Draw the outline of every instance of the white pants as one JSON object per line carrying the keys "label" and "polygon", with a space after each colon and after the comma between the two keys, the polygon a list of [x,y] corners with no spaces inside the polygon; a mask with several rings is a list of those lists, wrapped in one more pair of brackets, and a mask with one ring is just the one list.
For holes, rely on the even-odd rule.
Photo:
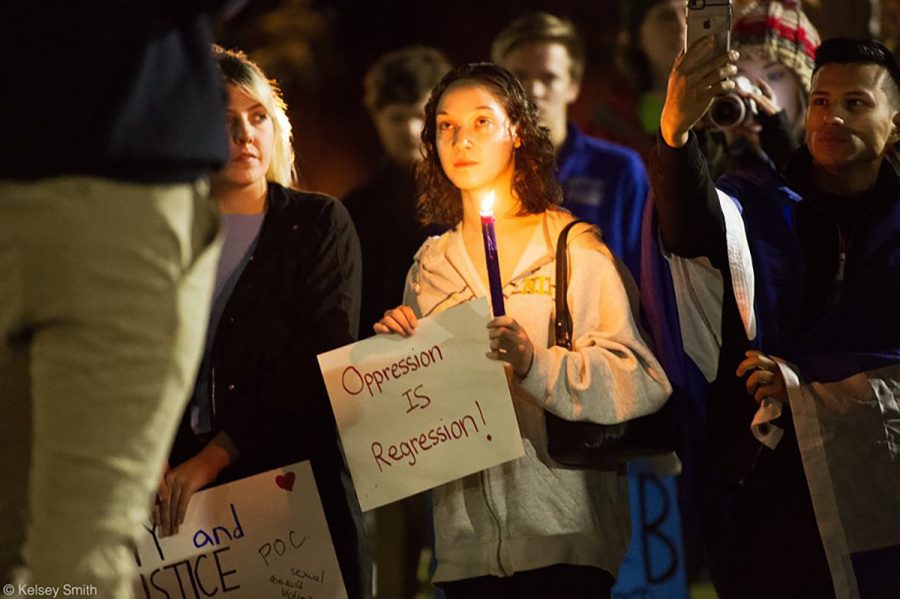
{"label": "white pants", "polygon": [[206,329],[212,284],[220,245],[218,215],[209,202],[205,184],[141,185],[87,177],[67,177],[23,183],[0,180],[0,584],[27,582],[41,586],[93,585],[101,597],[129,597],[134,558],[129,546],[148,513],[166,455],[194,381]]}

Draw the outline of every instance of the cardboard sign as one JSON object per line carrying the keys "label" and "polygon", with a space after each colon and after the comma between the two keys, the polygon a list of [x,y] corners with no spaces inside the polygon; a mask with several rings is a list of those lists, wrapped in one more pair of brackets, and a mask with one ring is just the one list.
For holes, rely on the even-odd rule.
{"label": "cardboard sign", "polygon": [[366,511],[521,456],[524,451],[503,365],[484,356],[489,349],[486,325],[491,318],[486,298],[481,298],[420,320],[414,336],[380,335],[318,356],[361,507]]}
{"label": "cardboard sign", "polygon": [[148,523],[139,537],[135,554],[138,572],[133,595],[139,599],[192,599],[226,594],[233,598],[342,599],[347,597],[337,560],[309,462],[302,462],[197,493],[191,499],[184,522],[176,536],[160,537],[157,530]]}
{"label": "cardboard sign", "polygon": [[657,473],[649,461],[635,461],[628,464],[629,492],[631,523],[631,540],[627,551],[620,565],[616,582],[611,593],[612,599],[685,599],[689,597],[682,539],[676,476]]}

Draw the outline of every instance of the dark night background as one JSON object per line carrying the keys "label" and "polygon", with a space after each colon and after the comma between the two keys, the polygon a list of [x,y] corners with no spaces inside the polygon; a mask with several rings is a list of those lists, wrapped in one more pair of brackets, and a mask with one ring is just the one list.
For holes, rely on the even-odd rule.
{"label": "dark night background", "polygon": [[[584,38],[588,52],[588,63],[581,96],[570,113],[578,121],[589,119],[594,96],[609,80],[620,21],[620,0],[452,0],[439,2],[424,0],[251,0],[237,15],[217,25],[216,41],[224,46],[242,49],[261,65],[270,77],[279,80],[290,110],[302,186],[340,196],[366,177],[381,155],[375,131],[362,105],[362,79],[367,68],[384,52],[412,44],[430,45],[443,51],[454,64],[488,60],[492,37],[513,19],[533,10],[543,10],[573,20]],[[840,34],[862,36],[881,25],[882,37],[895,42],[900,0],[880,0],[880,15],[867,0],[820,0],[818,7],[807,1],[803,8],[824,37]]]}

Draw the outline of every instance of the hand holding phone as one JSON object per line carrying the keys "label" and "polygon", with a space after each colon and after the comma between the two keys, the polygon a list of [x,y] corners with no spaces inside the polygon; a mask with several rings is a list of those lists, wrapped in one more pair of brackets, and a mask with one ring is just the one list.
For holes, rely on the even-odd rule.
{"label": "hand holding phone", "polygon": [[734,89],[735,83],[731,78],[738,72],[734,62],[737,57],[733,50],[717,54],[715,37],[707,35],[698,40],[683,54],[677,58],[669,77],[664,108],[661,116],[660,129],[663,140],[671,147],[681,147],[688,141],[690,129],[694,127],[707,111],[715,98],[730,92]]}
{"label": "hand holding phone", "polygon": [[689,0],[687,6],[687,33],[685,50],[690,47],[696,40],[711,34],[715,35],[716,43],[715,55],[725,54],[730,48],[730,36],[732,25],[733,11],[732,0]]}

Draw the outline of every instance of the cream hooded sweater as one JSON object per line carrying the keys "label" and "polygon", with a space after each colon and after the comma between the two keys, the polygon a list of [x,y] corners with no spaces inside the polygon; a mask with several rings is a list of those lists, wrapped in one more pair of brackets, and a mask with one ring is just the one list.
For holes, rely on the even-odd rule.
{"label": "cream hooded sweater", "polygon": [[[595,228],[580,224],[568,235],[569,275],[568,302],[574,323],[573,352],[554,345],[553,332],[556,241],[560,231],[573,218],[567,211],[548,209],[527,246],[512,277],[503,288],[506,310],[527,332],[535,348],[533,367],[522,381],[511,377],[510,388],[525,449],[525,456],[444,485],[434,490],[434,519],[438,567],[434,579],[438,582],[488,575],[501,576],[561,563],[599,567],[615,575],[629,540],[628,481],[615,473],[560,468],[548,455],[544,414],[546,410],[566,419],[614,423],[652,413],[663,404],[672,390],[662,369],[642,339],[635,321],[636,290],[626,270],[619,267]],[[464,247],[460,227],[426,241],[418,251],[408,276],[404,302],[422,318],[478,297],[489,296]],[[485,331],[485,352],[488,348],[488,335]]]}

